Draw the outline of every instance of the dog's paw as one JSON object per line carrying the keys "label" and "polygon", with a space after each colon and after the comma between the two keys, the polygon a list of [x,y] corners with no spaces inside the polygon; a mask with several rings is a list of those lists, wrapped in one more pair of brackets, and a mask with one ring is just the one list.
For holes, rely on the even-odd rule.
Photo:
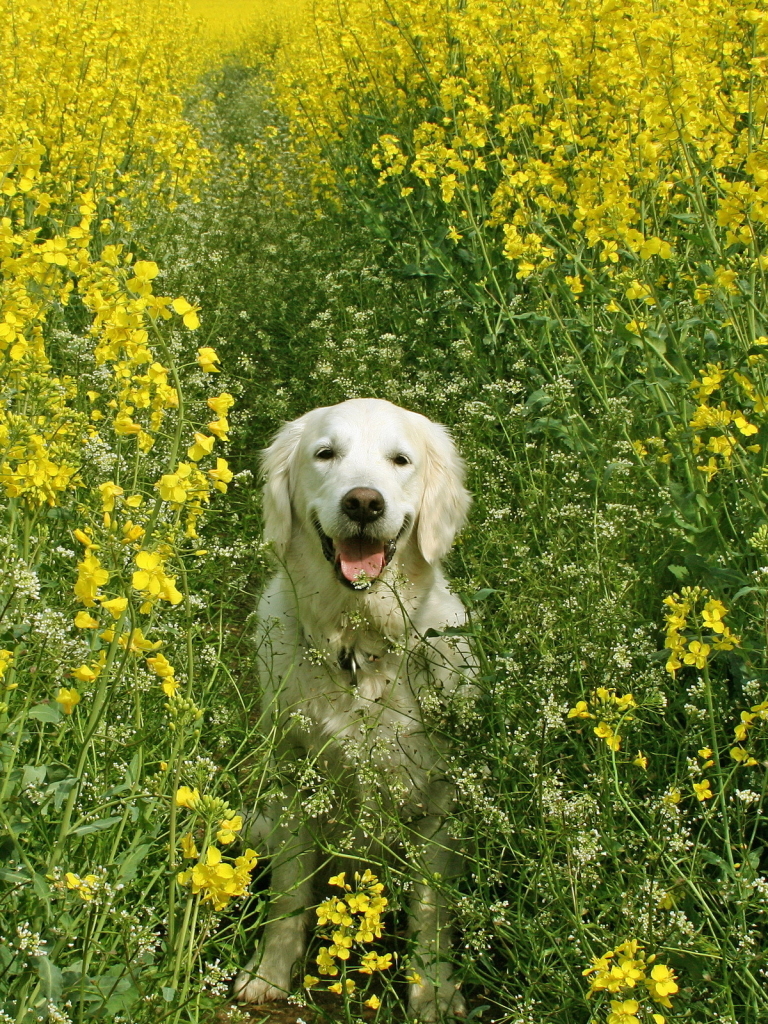
{"label": "dog's paw", "polygon": [[278,977],[279,972],[271,972],[249,965],[236,978],[233,987],[234,998],[241,1003],[247,1003],[260,1004],[276,1000],[286,999],[290,991],[290,973]]}
{"label": "dog's paw", "polygon": [[438,988],[431,984],[423,982],[410,985],[409,1000],[409,1016],[412,1020],[428,1024],[447,1019],[466,1016],[466,1005],[463,997],[451,980],[443,982]]}

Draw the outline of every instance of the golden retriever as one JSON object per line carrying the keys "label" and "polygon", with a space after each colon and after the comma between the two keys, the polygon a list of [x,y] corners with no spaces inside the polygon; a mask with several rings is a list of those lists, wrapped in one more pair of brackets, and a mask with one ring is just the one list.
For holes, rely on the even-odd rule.
{"label": "golden retriever", "polygon": [[[439,881],[457,875],[461,860],[444,822],[454,803],[453,787],[446,777],[445,742],[429,722],[436,706],[471,688],[472,658],[465,642],[450,633],[465,622],[465,608],[448,587],[439,565],[465,519],[470,499],[464,487],[464,466],[446,429],[421,415],[376,399],[357,399],[315,410],[284,426],[263,455],[265,535],[282,566],[261,599],[258,612],[265,720],[275,737],[277,766],[313,764],[334,791],[333,802],[345,807],[355,826],[344,848],[359,860],[376,850],[381,857],[386,842],[374,838],[370,817],[377,811],[402,823],[410,884],[409,927],[418,979],[409,988],[410,1014],[426,1021],[465,1011],[446,958],[451,942],[451,923]],[[276,807],[252,829],[252,841],[259,835],[273,854],[271,887],[275,894],[262,946],[234,983],[239,1001],[260,1003],[289,994],[293,970],[304,955],[314,876],[339,832],[340,813],[302,813],[300,787],[286,783]]]}

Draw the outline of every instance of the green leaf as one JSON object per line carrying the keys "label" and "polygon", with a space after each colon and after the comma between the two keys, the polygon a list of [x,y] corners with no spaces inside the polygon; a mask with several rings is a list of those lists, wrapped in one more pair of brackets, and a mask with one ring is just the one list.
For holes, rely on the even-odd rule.
{"label": "green leaf", "polygon": [[688,578],[690,574],[688,568],[684,566],[672,564],[668,566],[668,570],[675,576],[675,578],[682,581]]}
{"label": "green leaf", "polygon": [[46,956],[42,956],[38,958],[38,973],[43,991],[47,1002],[56,1004],[60,1001],[63,984],[63,975],[59,968]]}
{"label": "green leaf", "polygon": [[168,986],[163,986],[161,991],[163,998],[166,1002],[171,1003],[175,997],[176,993],[176,989],[172,987]]}
{"label": "green leaf", "polygon": [[131,881],[135,876],[139,865],[152,848],[152,843],[137,846],[135,849],[129,851],[124,858],[118,870],[118,877],[124,881]]}
{"label": "green leaf", "polygon": [[45,722],[54,723],[60,722],[63,716],[59,707],[55,704],[39,704],[32,707],[28,713],[28,717]]}
{"label": "green leaf", "polygon": [[23,768],[21,782],[21,788],[25,789],[30,786],[39,786],[45,781],[47,772],[47,766],[42,766],[24,765]]}
{"label": "green leaf", "polygon": [[141,767],[141,757],[139,752],[137,752],[132,759],[126,773],[126,782],[130,787],[138,780],[140,767]]}
{"label": "green leaf", "polygon": [[33,887],[36,894],[44,903],[48,904],[50,900],[50,888],[45,877],[35,872],[33,876]]}
{"label": "green leaf", "polygon": [[50,787],[54,797],[54,806],[56,810],[59,810],[72,789],[79,781],[73,777],[69,777],[61,780]]}
{"label": "green leaf", "polygon": [[122,821],[122,816],[111,816],[111,817],[100,819],[80,826],[70,832],[71,835],[84,835],[107,830]]}

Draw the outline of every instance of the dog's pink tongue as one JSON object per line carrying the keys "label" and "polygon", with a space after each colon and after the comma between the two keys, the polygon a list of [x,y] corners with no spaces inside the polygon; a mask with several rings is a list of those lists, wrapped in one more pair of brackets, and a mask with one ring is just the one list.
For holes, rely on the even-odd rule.
{"label": "dog's pink tongue", "polygon": [[363,574],[370,578],[375,578],[379,576],[384,568],[385,560],[384,546],[381,542],[370,541],[359,538],[338,540],[335,542],[337,555],[342,573],[348,581],[354,582]]}

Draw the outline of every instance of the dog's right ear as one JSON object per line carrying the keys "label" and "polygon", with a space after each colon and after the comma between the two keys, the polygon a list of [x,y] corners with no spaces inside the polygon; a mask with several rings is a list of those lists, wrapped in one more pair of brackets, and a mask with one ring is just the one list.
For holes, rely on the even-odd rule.
{"label": "dog's right ear", "polygon": [[264,517],[264,539],[272,543],[279,558],[283,558],[291,538],[292,529],[291,482],[291,467],[305,424],[306,416],[284,425],[273,440],[270,446],[261,453],[261,468],[264,479],[263,513]]}

